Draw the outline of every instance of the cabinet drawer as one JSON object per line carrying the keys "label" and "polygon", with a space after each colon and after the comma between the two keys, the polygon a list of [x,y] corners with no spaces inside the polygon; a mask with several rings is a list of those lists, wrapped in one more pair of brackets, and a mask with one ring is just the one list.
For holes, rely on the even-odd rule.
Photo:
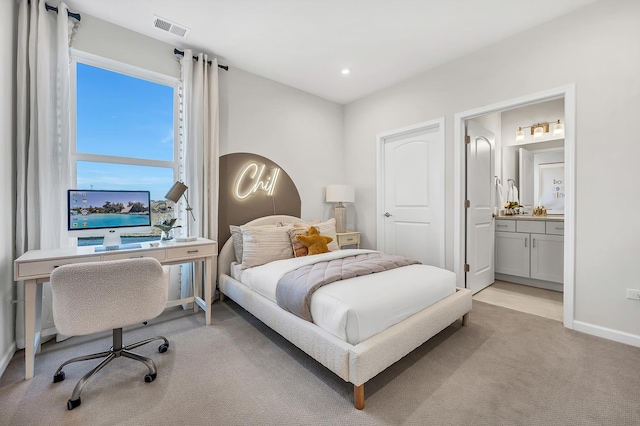
{"label": "cabinet drawer", "polygon": [[139,252],[141,251],[133,252],[125,252],[104,254],[102,259],[106,261],[115,260],[146,257],[151,257],[161,261],[165,260],[165,250],[155,250],[153,251],[147,251]]}
{"label": "cabinet drawer", "polygon": [[82,263],[87,262],[96,262],[102,260],[100,255],[95,256],[91,256],[75,258],[62,259],[42,261],[36,262],[20,263],[17,265],[18,269],[16,278],[21,279],[26,279],[30,278],[50,275],[50,274],[56,267],[68,264]]}
{"label": "cabinet drawer", "polygon": [[215,244],[208,245],[197,245],[181,247],[170,248],[166,250],[167,255],[166,260],[176,260],[186,258],[192,258],[195,256],[210,256],[216,254],[217,249]]}
{"label": "cabinet drawer", "polygon": [[339,239],[339,243],[342,245],[358,244],[360,239],[358,235],[351,235],[347,236],[340,236]]}
{"label": "cabinet drawer", "polygon": [[496,220],[495,229],[496,231],[515,232],[516,230],[516,221],[512,220]]}
{"label": "cabinet drawer", "polygon": [[554,221],[552,222],[546,222],[546,234],[560,235],[564,235],[564,222],[558,222]]}
{"label": "cabinet drawer", "polygon": [[523,232],[543,234],[545,233],[545,221],[524,221],[518,220],[516,226],[517,232]]}

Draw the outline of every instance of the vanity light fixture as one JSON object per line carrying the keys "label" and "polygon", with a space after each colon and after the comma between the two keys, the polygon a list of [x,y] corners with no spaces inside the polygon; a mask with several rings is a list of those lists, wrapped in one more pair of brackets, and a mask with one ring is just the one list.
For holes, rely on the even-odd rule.
{"label": "vanity light fixture", "polygon": [[530,128],[530,133],[536,141],[544,138],[545,134],[549,132],[551,123],[553,123],[553,136],[564,136],[564,126],[559,119],[554,122],[546,122],[538,123],[527,126],[520,126],[517,131],[515,137],[516,142],[521,142],[525,140],[525,135],[524,128]]}

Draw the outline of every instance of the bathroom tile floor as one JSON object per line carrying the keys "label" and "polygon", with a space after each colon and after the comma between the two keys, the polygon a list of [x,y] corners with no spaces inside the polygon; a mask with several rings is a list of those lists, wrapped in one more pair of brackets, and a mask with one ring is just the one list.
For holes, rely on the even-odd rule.
{"label": "bathroom tile floor", "polygon": [[563,321],[563,293],[519,284],[496,280],[493,284],[474,295],[472,299],[487,303],[547,318],[559,321]]}

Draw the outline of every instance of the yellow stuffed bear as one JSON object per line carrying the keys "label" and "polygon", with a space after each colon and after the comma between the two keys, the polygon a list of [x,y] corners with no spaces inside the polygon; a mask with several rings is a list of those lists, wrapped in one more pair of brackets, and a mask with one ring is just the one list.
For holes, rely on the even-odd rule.
{"label": "yellow stuffed bear", "polygon": [[308,249],[308,255],[311,255],[330,252],[329,251],[327,244],[334,240],[330,237],[320,235],[318,230],[315,226],[311,226],[308,231],[308,236],[300,235],[296,235],[296,239],[306,246]]}

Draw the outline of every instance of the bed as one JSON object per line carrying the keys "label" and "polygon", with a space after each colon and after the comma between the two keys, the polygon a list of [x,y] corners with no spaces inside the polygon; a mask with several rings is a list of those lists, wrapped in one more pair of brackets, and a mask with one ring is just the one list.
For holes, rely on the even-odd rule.
{"label": "bed", "polygon": [[[366,382],[459,319],[466,325],[471,307],[471,294],[469,290],[455,287],[455,275],[449,271],[425,265],[410,265],[391,270],[344,280],[321,287],[311,299],[311,310],[315,322],[310,322],[281,308],[275,300],[273,283],[288,268],[309,262],[308,258],[327,256],[331,258],[374,252],[370,250],[345,250],[300,258],[279,260],[243,269],[237,264],[233,241],[230,237],[223,246],[218,258],[219,287],[222,297],[228,297],[341,378],[354,385],[354,406],[358,409],[363,409],[365,405],[364,386]],[[411,268],[415,277],[433,276],[432,281],[444,281],[442,285],[433,291],[437,301],[426,307],[415,306],[409,307],[416,313],[402,314],[407,318],[381,321],[372,325],[367,322],[365,313],[377,309],[378,317],[388,318],[397,311],[393,304],[407,305],[399,297],[405,290],[390,291],[386,283],[401,283],[400,287],[407,288],[420,286],[406,285],[406,281],[416,280],[405,276]],[[247,223],[248,227],[265,227],[278,224],[294,223],[301,220],[291,216],[276,215],[256,219]],[[352,296],[346,302],[338,301],[336,306],[330,305],[338,286],[346,286],[346,293]],[[341,306],[351,302],[365,304],[354,308]],[[419,296],[413,295],[409,299],[421,299],[430,297],[421,292]],[[366,279],[367,292],[359,290]],[[378,297],[365,297],[374,293]],[[373,307],[369,303],[378,303],[377,307]],[[389,314],[379,315],[386,310]],[[353,318],[361,319],[354,323]]]}

